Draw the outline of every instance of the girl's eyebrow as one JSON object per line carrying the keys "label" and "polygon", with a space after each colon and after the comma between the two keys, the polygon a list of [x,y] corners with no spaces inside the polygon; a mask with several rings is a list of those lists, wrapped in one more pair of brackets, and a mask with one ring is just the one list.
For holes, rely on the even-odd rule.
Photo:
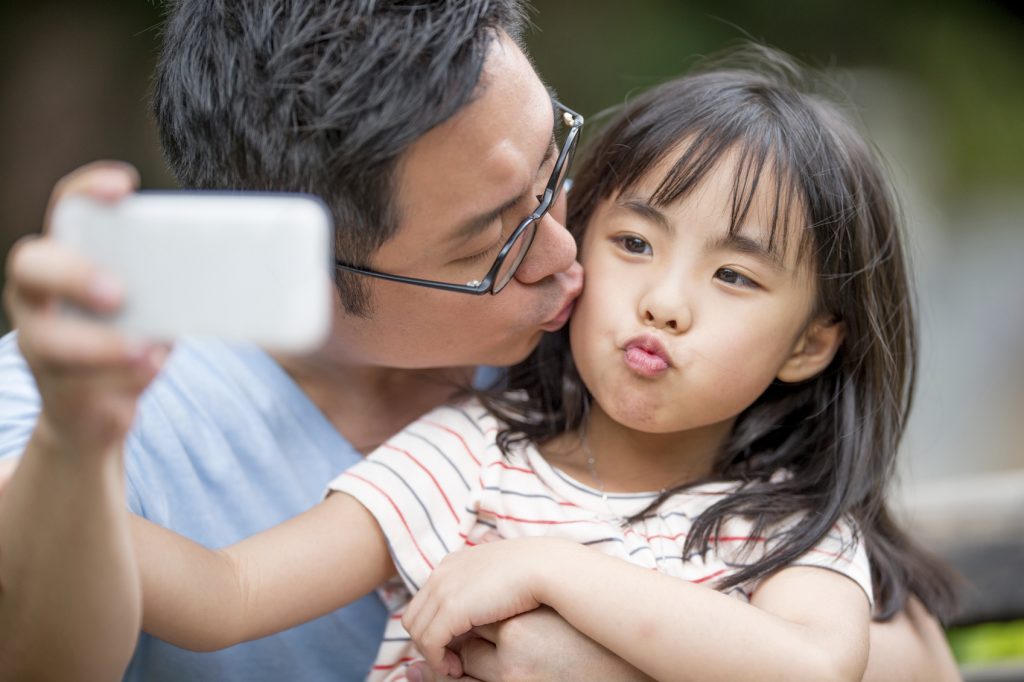
{"label": "girl's eyebrow", "polygon": [[670,220],[659,210],[645,201],[637,198],[631,198],[619,201],[620,206],[631,211],[651,223],[661,228],[670,235],[674,234],[675,230]]}
{"label": "girl's eyebrow", "polygon": [[[704,246],[704,253],[710,253],[717,251],[734,251],[755,257],[774,269],[783,272],[787,271],[780,254],[768,248],[758,240],[730,231],[720,236],[709,238]],[[636,198],[629,198],[618,201],[620,206],[636,214],[651,224],[660,228],[670,235],[674,235],[675,227],[665,214],[642,199]]]}
{"label": "girl's eyebrow", "polygon": [[733,251],[752,256],[763,262],[774,269],[783,272],[787,271],[780,254],[767,248],[764,244],[757,240],[732,232],[728,232],[720,236],[709,238],[704,245],[704,249],[707,254],[716,251]]}

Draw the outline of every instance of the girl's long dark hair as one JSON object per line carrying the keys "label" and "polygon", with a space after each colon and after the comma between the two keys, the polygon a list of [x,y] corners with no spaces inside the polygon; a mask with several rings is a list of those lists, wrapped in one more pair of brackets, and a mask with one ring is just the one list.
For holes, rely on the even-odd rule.
{"label": "girl's long dark hair", "polygon": [[[777,208],[770,235],[776,248],[784,248],[786,229],[801,229],[801,257],[810,258],[817,273],[818,313],[845,324],[845,340],[831,365],[817,377],[799,384],[774,383],[738,419],[716,462],[712,478],[742,481],[738,492],[715,503],[695,521],[683,553],[706,552],[727,517],[751,518],[756,536],[801,510],[800,521],[786,527],[781,542],[759,560],[718,584],[723,589],[770,574],[812,549],[843,517],[855,520],[871,560],[877,619],[885,620],[902,610],[909,594],[916,594],[933,614],[948,620],[954,606],[952,583],[945,568],[918,547],[894,521],[885,502],[912,397],[916,370],[917,336],[911,288],[902,239],[902,219],[878,154],[834,103],[816,93],[809,74],[775,51],[757,46],[736,51],[684,77],[663,84],[628,102],[589,146],[571,194],[569,224],[578,241],[599,201],[635,187],[656,165],[673,155],[678,159],[649,200],[656,206],[669,205],[697,186],[728,152],[737,161],[732,210],[733,231],[743,222],[758,184],[774,192]],[[539,443],[584,427],[591,398],[572,361],[567,330],[547,337],[530,357],[511,370],[504,392],[487,396],[484,402],[509,425],[498,439],[503,448],[523,439]],[[781,468],[792,476],[771,478]]]}

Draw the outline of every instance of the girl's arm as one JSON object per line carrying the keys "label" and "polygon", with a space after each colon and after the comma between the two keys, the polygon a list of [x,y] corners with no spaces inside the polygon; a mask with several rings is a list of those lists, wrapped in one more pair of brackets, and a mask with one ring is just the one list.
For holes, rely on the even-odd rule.
{"label": "girl's arm", "polygon": [[265,636],[322,616],[366,594],[395,574],[385,540],[374,518],[353,498],[344,494],[333,494],[316,507],[284,523],[220,551],[211,550],[136,516],[132,528],[143,587],[143,630],[183,648],[207,652]]}
{"label": "girl's arm", "polygon": [[851,580],[827,570],[799,567],[784,569],[765,581],[747,604],[703,586],[646,569],[569,541],[555,538],[525,538],[484,545],[452,554],[439,566],[407,610],[403,622],[429,662],[442,672],[456,677],[462,672],[458,658],[444,648],[451,639],[474,626],[503,619],[547,603],[579,630],[657,680],[860,680],[868,655],[869,604],[862,590]]}
{"label": "girl's arm", "polygon": [[888,682],[894,680],[905,682],[956,682],[963,679],[941,625],[916,597],[911,596],[907,601],[903,610],[888,622],[872,622],[870,630],[870,657],[862,682]]}

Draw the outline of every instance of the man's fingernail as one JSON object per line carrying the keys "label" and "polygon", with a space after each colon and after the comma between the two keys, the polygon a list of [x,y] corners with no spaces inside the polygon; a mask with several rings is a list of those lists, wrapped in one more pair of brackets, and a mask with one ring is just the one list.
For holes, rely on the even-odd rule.
{"label": "man's fingernail", "polygon": [[410,666],[406,672],[406,677],[409,682],[423,682],[423,677],[418,667],[414,666]]}
{"label": "man's fingernail", "polygon": [[107,168],[96,172],[92,179],[90,190],[92,194],[98,198],[111,200],[115,200],[132,191],[133,187],[132,179],[124,170],[115,168]]}
{"label": "man's fingernail", "polygon": [[124,339],[123,349],[125,356],[129,361],[137,363],[150,361],[150,347],[144,340],[129,337]]}
{"label": "man's fingernail", "polygon": [[89,286],[89,293],[92,300],[101,305],[107,306],[116,305],[120,300],[122,294],[122,290],[119,281],[114,277],[105,273],[98,273],[91,280]]}

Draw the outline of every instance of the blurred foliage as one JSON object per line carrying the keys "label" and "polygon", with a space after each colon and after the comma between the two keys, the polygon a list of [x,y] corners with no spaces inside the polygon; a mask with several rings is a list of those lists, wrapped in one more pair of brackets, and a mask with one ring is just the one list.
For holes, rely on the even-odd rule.
{"label": "blurred foliage", "polygon": [[938,133],[951,167],[941,191],[960,192],[993,187],[1019,187],[1024,181],[1024,92],[1020,74],[1024,61],[1024,20],[1017,4],[944,0],[929,3],[870,0],[860,3],[808,0],[767,3],[760,0],[649,0],[627,4],[614,0],[589,0],[586,4],[552,0],[537,0],[534,20],[538,30],[527,41],[540,71],[568,104],[587,114],[620,102],[623,95],[681,73],[699,58],[743,39],[754,39],[787,51],[813,66],[884,70],[910,80],[921,89],[941,127]]}
{"label": "blurred foliage", "polygon": [[972,626],[953,628],[946,633],[957,661],[961,663],[988,663],[1019,659],[1024,661],[1024,619],[1002,623],[986,623]]}

